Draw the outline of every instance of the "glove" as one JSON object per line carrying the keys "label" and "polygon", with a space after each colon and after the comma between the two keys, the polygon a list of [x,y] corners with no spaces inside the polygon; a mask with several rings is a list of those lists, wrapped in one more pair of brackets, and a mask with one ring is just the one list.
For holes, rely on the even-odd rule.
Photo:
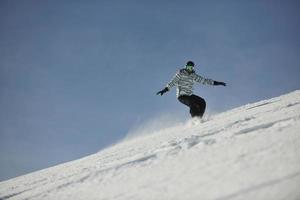
{"label": "glove", "polygon": [[214,85],[221,85],[226,86],[226,83],[222,82],[214,81]]}
{"label": "glove", "polygon": [[161,96],[168,91],[170,90],[166,87],[164,89],[156,93],[158,96],[160,93]]}

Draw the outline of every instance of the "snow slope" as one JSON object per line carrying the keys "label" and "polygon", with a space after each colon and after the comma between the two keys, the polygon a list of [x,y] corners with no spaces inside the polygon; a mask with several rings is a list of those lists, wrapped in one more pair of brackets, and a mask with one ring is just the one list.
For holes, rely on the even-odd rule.
{"label": "snow slope", "polygon": [[217,114],[202,122],[189,121],[122,142],[90,156],[6,181],[0,183],[0,200],[28,199],[37,200],[49,199],[54,200],[76,199],[89,200],[125,199],[132,200],[170,200],[200,200],[254,199],[259,200],[300,200],[300,90],[282,96],[246,105],[223,113]]}

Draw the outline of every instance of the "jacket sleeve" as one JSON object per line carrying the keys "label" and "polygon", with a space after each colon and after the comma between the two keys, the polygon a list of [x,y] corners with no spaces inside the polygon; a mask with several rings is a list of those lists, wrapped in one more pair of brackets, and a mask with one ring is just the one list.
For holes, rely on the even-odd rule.
{"label": "jacket sleeve", "polygon": [[166,86],[169,90],[176,85],[177,85],[177,84],[180,79],[181,75],[180,71],[178,71],[174,76],[173,78]]}
{"label": "jacket sleeve", "polygon": [[205,78],[195,73],[194,73],[193,77],[194,81],[201,83],[205,85],[214,85],[214,80]]}

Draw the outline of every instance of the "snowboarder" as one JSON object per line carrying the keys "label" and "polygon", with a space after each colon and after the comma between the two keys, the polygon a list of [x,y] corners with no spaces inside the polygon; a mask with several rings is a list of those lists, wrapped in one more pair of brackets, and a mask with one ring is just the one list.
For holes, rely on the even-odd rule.
{"label": "snowboarder", "polygon": [[226,83],[212,80],[213,79],[208,79],[201,76],[197,74],[196,73],[194,69],[195,63],[189,60],[186,64],[185,68],[179,70],[174,77],[167,85],[164,89],[158,92],[157,91],[157,95],[162,95],[171,89],[172,87],[177,86],[177,92],[176,94],[179,101],[184,104],[190,108],[190,113],[192,117],[197,117],[202,118],[203,115],[205,111],[206,105],[206,103],[204,99],[200,97],[193,94],[193,88],[194,82],[198,82],[203,84],[212,85],[221,85],[226,86]]}

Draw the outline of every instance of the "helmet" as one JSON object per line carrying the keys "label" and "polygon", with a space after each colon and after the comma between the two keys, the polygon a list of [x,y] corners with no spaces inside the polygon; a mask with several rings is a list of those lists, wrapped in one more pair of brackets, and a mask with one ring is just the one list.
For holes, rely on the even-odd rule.
{"label": "helmet", "polygon": [[192,72],[194,67],[194,62],[190,61],[189,60],[186,64],[186,70],[190,72]]}
{"label": "helmet", "polygon": [[188,61],[186,64],[186,66],[190,66],[194,67],[195,65],[193,61]]}

